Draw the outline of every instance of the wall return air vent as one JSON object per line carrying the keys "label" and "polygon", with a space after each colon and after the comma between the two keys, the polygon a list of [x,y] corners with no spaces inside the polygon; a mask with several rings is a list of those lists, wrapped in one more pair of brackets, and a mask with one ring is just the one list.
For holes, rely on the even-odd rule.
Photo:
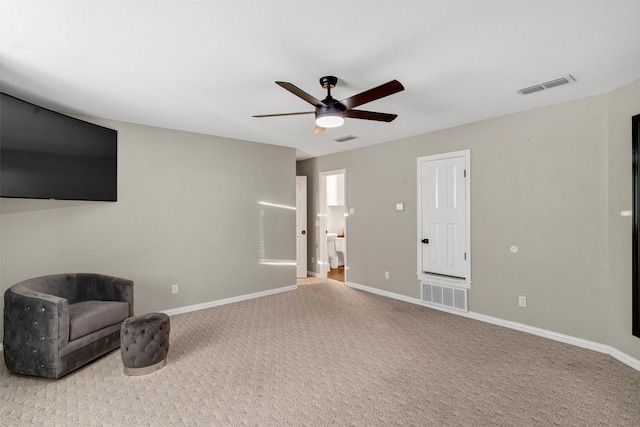
{"label": "wall return air vent", "polygon": [[422,292],[422,303],[427,306],[444,307],[458,311],[467,312],[468,310],[467,295],[467,289],[458,288],[423,282],[421,282]]}
{"label": "wall return air vent", "polygon": [[566,84],[572,83],[576,81],[574,77],[568,74],[561,77],[553,80],[531,86],[517,90],[516,93],[522,95],[526,95]]}

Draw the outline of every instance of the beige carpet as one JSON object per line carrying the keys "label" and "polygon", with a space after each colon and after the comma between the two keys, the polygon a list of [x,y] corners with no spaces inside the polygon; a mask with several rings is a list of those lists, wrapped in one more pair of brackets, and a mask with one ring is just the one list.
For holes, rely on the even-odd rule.
{"label": "beige carpet", "polygon": [[640,373],[606,355],[430,309],[354,290],[337,282],[306,279],[298,290],[171,317],[171,346],[166,367],[148,376],[130,377],[124,376],[118,350],[59,380],[48,380],[10,374],[3,365],[0,369],[0,424],[8,426],[37,425],[106,425],[321,426],[332,425],[379,426],[396,425],[451,426],[514,425],[530,426],[575,425],[611,426],[640,425]]}

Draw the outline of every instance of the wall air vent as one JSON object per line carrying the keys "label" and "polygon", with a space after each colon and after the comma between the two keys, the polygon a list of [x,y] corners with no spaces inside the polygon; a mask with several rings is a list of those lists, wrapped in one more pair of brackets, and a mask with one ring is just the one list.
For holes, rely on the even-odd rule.
{"label": "wall air vent", "polygon": [[429,306],[443,307],[459,311],[466,312],[468,311],[467,298],[467,289],[457,288],[423,282],[421,282],[422,292],[422,303]]}
{"label": "wall air vent", "polygon": [[566,75],[559,78],[549,81],[531,86],[517,90],[516,93],[522,95],[526,95],[540,91],[548,89],[566,84],[572,83],[576,81],[574,77],[570,75]]}
{"label": "wall air vent", "polygon": [[348,135],[343,137],[335,139],[333,140],[336,142],[345,142],[351,140],[356,139],[359,137],[352,135]]}

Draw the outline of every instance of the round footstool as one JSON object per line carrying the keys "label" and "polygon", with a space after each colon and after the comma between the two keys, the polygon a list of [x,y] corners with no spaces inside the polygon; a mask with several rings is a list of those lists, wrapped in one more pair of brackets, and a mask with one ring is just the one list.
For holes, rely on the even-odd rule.
{"label": "round footstool", "polygon": [[124,374],[129,375],[145,375],[161,369],[166,363],[166,358],[169,348],[170,323],[169,316],[163,313],[150,313],[131,317],[123,321],[121,328],[121,355],[124,366]]}

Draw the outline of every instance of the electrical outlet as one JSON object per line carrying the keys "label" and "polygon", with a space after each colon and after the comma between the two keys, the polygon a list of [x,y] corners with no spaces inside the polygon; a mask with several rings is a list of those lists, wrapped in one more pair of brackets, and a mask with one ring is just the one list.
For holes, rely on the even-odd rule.
{"label": "electrical outlet", "polygon": [[385,271],[385,279],[389,279],[390,277],[389,271]]}
{"label": "electrical outlet", "polygon": [[519,306],[522,307],[526,307],[527,303],[526,302],[526,297],[524,296],[519,296]]}
{"label": "electrical outlet", "polygon": [[173,286],[172,284],[172,294],[177,294],[178,292],[178,284],[174,284]]}

